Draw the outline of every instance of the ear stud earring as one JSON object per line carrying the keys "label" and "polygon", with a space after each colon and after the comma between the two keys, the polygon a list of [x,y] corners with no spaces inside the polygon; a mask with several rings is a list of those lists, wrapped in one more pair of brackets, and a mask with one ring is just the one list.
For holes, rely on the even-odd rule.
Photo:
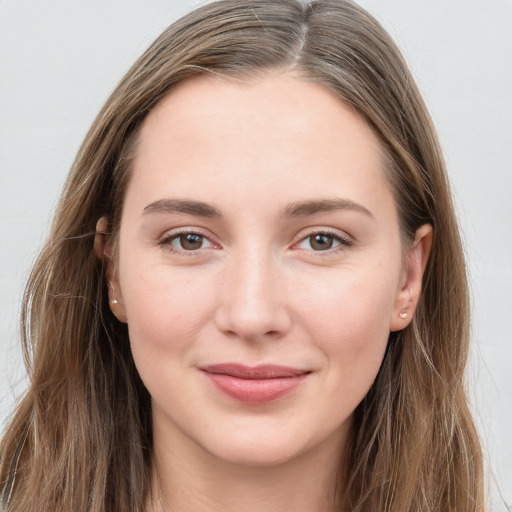
{"label": "ear stud earring", "polygon": [[112,299],[111,302],[113,304],[119,304],[119,301],[116,299]]}
{"label": "ear stud earring", "polygon": [[406,319],[408,316],[409,315],[405,312],[401,312],[399,315],[401,319]]}

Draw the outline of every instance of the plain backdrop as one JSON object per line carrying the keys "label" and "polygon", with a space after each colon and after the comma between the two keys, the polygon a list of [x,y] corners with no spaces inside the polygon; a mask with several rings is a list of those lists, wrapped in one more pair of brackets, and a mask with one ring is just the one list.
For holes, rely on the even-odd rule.
{"label": "plain backdrop", "polygon": [[[362,0],[358,2],[372,12],[392,35],[404,53],[433,116],[446,157],[464,237],[471,282],[473,305],[472,354],[468,376],[470,394],[485,448],[493,511],[512,510],[512,113],[512,4],[511,0]],[[74,155],[96,113],[131,63],[170,22],[200,4],[189,0],[0,0],[0,430],[25,384],[18,332],[20,303],[27,274],[45,238],[56,202]]]}

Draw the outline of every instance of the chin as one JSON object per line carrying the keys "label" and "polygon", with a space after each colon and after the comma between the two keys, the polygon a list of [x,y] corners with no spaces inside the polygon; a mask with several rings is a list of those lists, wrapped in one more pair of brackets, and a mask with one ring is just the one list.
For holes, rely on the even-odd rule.
{"label": "chin", "polygon": [[317,431],[309,430],[303,425],[295,429],[284,421],[280,421],[277,425],[266,425],[256,422],[251,425],[240,425],[236,428],[223,432],[216,432],[217,435],[202,440],[202,447],[216,458],[228,463],[240,466],[253,467],[269,467],[282,465],[296,461],[323,447],[332,454],[332,450],[341,449],[340,440],[345,439],[345,433],[338,429],[332,432],[323,430]]}
{"label": "chin", "polygon": [[216,445],[214,450],[210,450],[211,455],[228,463],[233,465],[249,467],[270,467],[282,465],[292,461],[301,456],[305,450],[303,447],[295,446],[288,446],[280,442],[266,442],[262,440],[258,443],[244,443],[246,444],[231,443],[227,446],[222,446]]}

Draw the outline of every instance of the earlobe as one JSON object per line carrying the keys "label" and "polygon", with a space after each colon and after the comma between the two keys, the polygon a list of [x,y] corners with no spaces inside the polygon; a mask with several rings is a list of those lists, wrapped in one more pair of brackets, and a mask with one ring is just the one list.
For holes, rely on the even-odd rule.
{"label": "earlobe", "polygon": [[390,321],[390,332],[404,329],[411,321],[415,311],[421,294],[423,277],[430,253],[432,242],[433,229],[431,225],[425,224],[417,230],[414,242],[408,252],[404,274],[404,280],[397,294]]}
{"label": "earlobe", "polygon": [[108,284],[108,289],[109,307],[112,312],[120,322],[127,323],[127,317],[119,284],[116,278],[109,248],[109,244],[108,221],[106,217],[102,217],[97,221],[94,243],[94,250],[95,254],[102,262],[104,266],[106,279]]}
{"label": "earlobe", "polygon": [[127,323],[127,317],[125,308],[122,297],[121,291],[118,282],[112,277],[111,267],[110,263],[107,269],[108,290],[109,306],[111,311],[118,320],[123,323]]}
{"label": "earlobe", "polygon": [[127,323],[127,317],[125,308],[123,303],[119,299],[115,298],[111,298],[109,293],[109,303],[110,309],[114,315],[119,321],[123,323]]}

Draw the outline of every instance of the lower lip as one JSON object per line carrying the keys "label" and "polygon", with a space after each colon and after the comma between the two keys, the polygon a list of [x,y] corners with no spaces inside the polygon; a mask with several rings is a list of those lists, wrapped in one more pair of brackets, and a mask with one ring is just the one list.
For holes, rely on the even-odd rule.
{"label": "lower lip", "polygon": [[290,393],[298,387],[304,380],[308,374],[303,374],[295,376],[259,379],[244,379],[223,374],[216,374],[205,372],[205,374],[218,390],[230,397],[243,402],[253,404],[264,404],[278,399]]}

